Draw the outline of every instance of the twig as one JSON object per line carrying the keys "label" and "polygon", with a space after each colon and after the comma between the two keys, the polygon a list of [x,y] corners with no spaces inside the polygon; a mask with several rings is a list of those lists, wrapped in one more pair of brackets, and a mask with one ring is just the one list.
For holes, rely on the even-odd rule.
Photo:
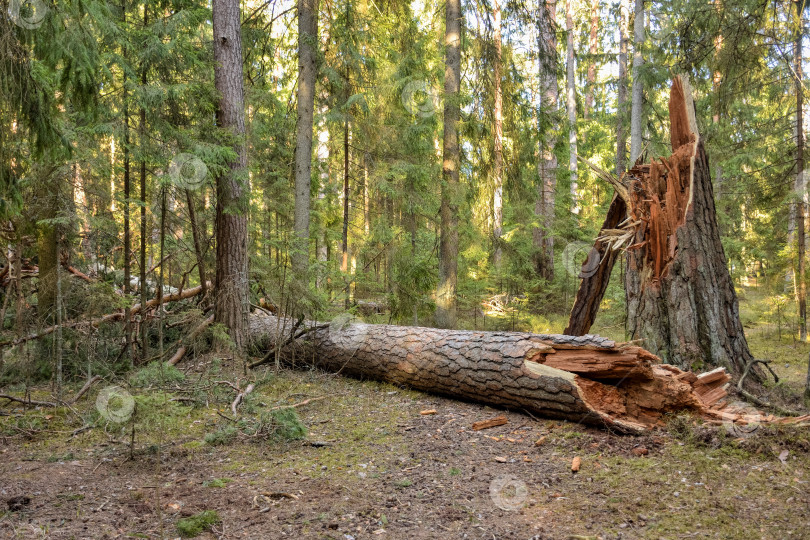
{"label": "twig", "polygon": [[69,403],[74,405],[91,387],[91,386],[102,379],[102,376],[96,375],[89,380],[85,384],[79,391],[75,396]]}
{"label": "twig", "polygon": [[242,402],[243,402],[245,397],[253,391],[256,385],[252,383],[247,386],[245,390],[239,393],[234,400],[231,405],[231,409],[235,417],[238,417],[237,409]]}
{"label": "twig", "polygon": [[287,408],[295,408],[306,405],[310,403],[324,399],[330,396],[320,396],[318,397],[310,398],[301,402],[291,405],[282,405],[270,408],[269,411],[277,410]]}
{"label": "twig", "polygon": [[6,399],[12,402],[16,402],[28,405],[42,406],[49,407],[57,407],[59,404],[52,402],[39,401],[27,399],[27,400],[4,394],[0,394],[0,399]]}

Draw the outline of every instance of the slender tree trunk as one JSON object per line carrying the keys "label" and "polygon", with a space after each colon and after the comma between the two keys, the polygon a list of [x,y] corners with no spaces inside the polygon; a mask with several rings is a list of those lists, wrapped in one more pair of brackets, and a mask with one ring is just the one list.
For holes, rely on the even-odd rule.
{"label": "slender tree trunk", "polygon": [[186,199],[191,225],[194,246],[198,269],[199,278],[202,288],[202,298],[204,299],[207,294],[207,277],[205,267],[204,252],[203,254],[201,233],[197,218],[193,196],[191,191],[186,188]]}
{"label": "slender tree trunk", "polygon": [[567,40],[566,79],[566,99],[569,129],[569,165],[570,181],[571,211],[575,214],[579,214],[578,196],[577,198],[578,182],[577,139],[576,83],[575,78],[575,63],[573,13],[573,0],[567,0],[566,19]]}
{"label": "slender tree trunk", "polygon": [[539,89],[538,124],[543,135],[539,140],[538,187],[538,197],[535,204],[535,211],[539,224],[533,231],[534,257],[534,267],[538,274],[549,282],[554,279],[554,245],[552,232],[555,212],[555,198],[557,179],[557,157],[555,151],[558,129],[558,114],[557,103],[559,91],[557,77],[558,58],[557,53],[556,20],[556,0],[545,2],[541,0],[538,7],[538,47]]}
{"label": "slender tree trunk", "polygon": [[[124,295],[128,300],[131,290],[131,263],[132,255],[130,213],[131,181],[130,141],[129,120],[129,109],[126,71],[124,69],[123,80],[123,91],[122,98],[123,108],[124,134],[123,155],[124,177],[123,183],[124,191],[123,213],[124,217]],[[129,312],[125,309],[125,345],[131,369],[134,365],[134,360],[132,336],[132,322]],[[126,5],[122,2],[123,20],[126,26]],[[127,49],[122,54],[127,58]]]}
{"label": "slender tree trunk", "polygon": [[56,326],[54,347],[56,374],[56,391],[57,401],[61,403],[63,392],[63,336],[62,332],[63,296],[61,273],[60,255],[61,247],[60,235],[58,230],[55,243],[56,261],[55,271],[56,277],[56,287],[55,320]]}
{"label": "slender tree trunk", "polygon": [[371,223],[370,212],[370,170],[371,166],[370,153],[365,151],[363,158],[363,211],[364,231],[367,236],[370,235],[370,227]]}
{"label": "slender tree trunk", "polygon": [[305,277],[308,273],[308,253],[310,214],[311,172],[315,85],[316,77],[317,42],[318,0],[298,0],[298,60],[299,72],[297,109],[295,172],[294,240],[291,259],[294,276]]}
{"label": "slender tree trunk", "polygon": [[460,48],[460,38],[462,22],[461,5],[460,0],[446,0],[445,50],[446,58],[444,92],[444,130],[440,217],[441,223],[439,255],[439,277],[436,298],[435,322],[438,327],[451,328],[456,324],[458,237],[458,207],[460,196],[459,170],[460,160],[457,126],[460,116],[459,96],[461,67]]}
{"label": "slender tree trunk", "polygon": [[[147,281],[147,218],[146,214],[147,194],[147,173],[145,160],[142,156],[140,163],[140,197],[141,201],[140,216],[140,269],[139,278],[141,305],[145,306],[148,300]],[[148,328],[146,316],[146,312],[142,310],[140,320],[141,358],[145,363],[149,357]],[[142,155],[145,153],[146,129],[146,114],[145,109],[141,107],[139,123],[139,139]],[[146,85],[146,70],[142,74],[142,84]]]}
{"label": "slender tree trunk", "polygon": [[[37,312],[41,323],[53,324],[56,300],[56,281],[57,267],[59,263],[57,246],[59,231],[59,226],[51,222],[44,222],[38,228],[38,250],[39,268],[37,288]],[[54,169],[46,165],[43,169],[41,180],[44,193],[41,199],[43,203],[42,208],[43,212],[42,217],[47,220],[56,219],[59,215],[59,203],[60,195],[58,187],[60,180],[53,179]]]}
{"label": "slender tree trunk", "polygon": [[346,283],[345,295],[345,307],[348,309],[350,305],[350,292],[351,280],[348,274],[349,270],[348,265],[348,235],[350,200],[350,177],[349,173],[350,157],[349,126],[348,111],[347,109],[344,125],[343,153],[344,157],[343,194],[343,214],[341,271],[344,275]]}
{"label": "slender tree trunk", "polygon": [[[320,170],[318,198],[321,204],[325,204],[326,194],[329,182],[329,132],[324,124],[320,129],[318,136],[318,146],[317,153]],[[317,246],[316,255],[319,264],[318,275],[316,281],[319,289],[325,286],[326,281],[325,277],[327,272],[328,251],[327,247],[328,240],[325,220],[322,217],[319,224],[319,234]]]}
{"label": "slender tree trunk", "polygon": [[587,75],[587,91],[584,110],[584,118],[588,118],[593,108],[596,76],[596,56],[598,48],[598,40],[599,0],[591,0],[590,19],[589,48],[589,59]]}
{"label": "slender tree trunk", "polygon": [[494,72],[494,140],[493,178],[494,182],[493,205],[493,238],[494,242],[493,263],[496,268],[500,265],[502,256],[501,241],[503,218],[503,118],[502,87],[501,83],[502,73],[501,10],[499,0],[494,0],[493,8],[494,22],[494,45],[495,49]]}
{"label": "slender tree trunk", "polygon": [[631,140],[630,163],[631,168],[635,164],[642,151],[642,108],[643,90],[640,72],[643,64],[642,50],[645,38],[645,21],[644,0],[635,0],[634,43],[632,77],[632,100],[631,123]]}
{"label": "slender tree trunk", "polygon": [[807,341],[806,274],[805,237],[806,233],[805,214],[805,194],[806,188],[804,176],[803,92],[802,55],[803,23],[803,14],[804,0],[795,1],[798,22],[795,43],[795,64],[794,68],[796,75],[796,129],[797,143],[796,166],[797,171],[795,184],[798,193],[796,226],[797,234],[797,291],[799,311],[799,319],[800,341]]}
{"label": "slender tree trunk", "polygon": [[628,63],[628,48],[629,0],[620,0],[620,32],[618,66],[619,72],[617,106],[617,141],[616,164],[616,177],[620,179],[626,168],[626,160],[627,134],[626,130],[627,110],[628,75],[627,71]]}

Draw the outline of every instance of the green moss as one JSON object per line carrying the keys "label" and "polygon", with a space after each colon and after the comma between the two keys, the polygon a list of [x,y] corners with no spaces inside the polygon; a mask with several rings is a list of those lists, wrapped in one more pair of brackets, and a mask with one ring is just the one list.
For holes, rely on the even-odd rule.
{"label": "green moss", "polygon": [[219,514],[215,511],[211,510],[207,510],[187,518],[180,519],[176,525],[177,530],[181,537],[186,538],[192,538],[197,536],[205,530],[209,529],[215,524],[221,521]]}

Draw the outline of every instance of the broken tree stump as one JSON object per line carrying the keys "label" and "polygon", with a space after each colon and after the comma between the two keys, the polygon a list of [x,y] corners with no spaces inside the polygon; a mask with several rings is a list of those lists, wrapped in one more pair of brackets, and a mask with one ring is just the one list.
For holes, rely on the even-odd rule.
{"label": "broken tree stump", "polygon": [[[621,179],[612,179],[618,196],[626,205],[627,219],[623,230],[603,231],[594,249],[614,239],[627,239],[626,230],[632,233],[630,245],[626,247],[627,265],[625,280],[628,319],[627,328],[631,339],[643,339],[643,346],[670,364],[686,369],[700,369],[706,366],[723,366],[738,377],[752,359],[740,320],[738,302],[720,239],[708,160],[697,126],[690,87],[686,81],[677,76],[671,87],[669,110],[672,155],[644,164],[638,163]],[[594,318],[591,314],[602,299],[612,260],[603,256],[599,266],[605,268],[582,282],[567,331],[574,334],[587,333]],[[609,215],[620,210],[614,199]]]}

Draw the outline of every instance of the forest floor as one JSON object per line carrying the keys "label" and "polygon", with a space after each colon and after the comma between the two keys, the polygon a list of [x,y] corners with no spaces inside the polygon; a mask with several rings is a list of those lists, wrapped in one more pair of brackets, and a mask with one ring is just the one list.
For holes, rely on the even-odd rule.
{"label": "forest floor", "polygon": [[[177,383],[157,393],[130,387],[138,399],[134,422],[116,425],[94,414],[96,390],[72,407],[24,410],[5,405],[0,421],[0,538],[179,538],[181,520],[211,509],[218,515],[198,538],[428,539],[703,538],[810,538],[810,434],[806,428],[753,427],[744,431],[706,425],[684,414],[670,419],[666,428],[641,436],[622,436],[572,423],[537,419],[525,414],[446,399],[374,382],[362,382],[312,371],[271,371],[239,412],[255,416],[275,406],[319,398],[295,408],[309,431],[304,439],[280,441],[242,435],[223,445],[212,434],[227,430],[230,398],[205,382],[226,379],[235,382],[238,375],[225,363],[213,367],[203,358],[184,362],[185,383],[208,389],[212,402],[192,408],[170,399],[184,395]],[[783,381],[770,396],[783,402],[792,391],[801,391],[810,346],[793,341],[786,330],[779,341],[764,297],[751,288],[741,294],[741,309],[755,357],[770,358]],[[504,414],[508,424],[474,432],[471,423]],[[8,499],[27,496],[13,512],[6,508]],[[579,473],[571,472],[574,457],[582,459]],[[39,389],[31,399],[47,399],[47,389]],[[134,455],[129,456],[134,425]]]}

